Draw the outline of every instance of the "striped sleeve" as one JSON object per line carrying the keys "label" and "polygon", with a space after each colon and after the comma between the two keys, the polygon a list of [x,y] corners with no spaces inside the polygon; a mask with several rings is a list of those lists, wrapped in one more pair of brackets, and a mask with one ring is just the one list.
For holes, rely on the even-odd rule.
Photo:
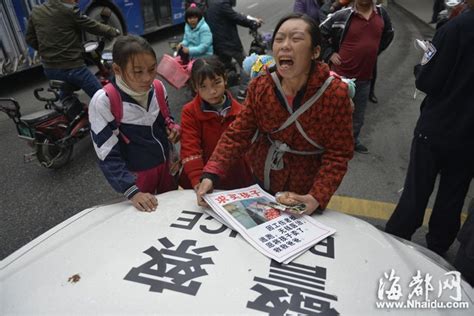
{"label": "striped sleeve", "polygon": [[99,159],[99,165],[107,180],[116,191],[122,193],[129,199],[139,191],[135,184],[135,175],[127,169],[125,162],[122,157],[120,150],[118,135],[118,130],[113,116],[110,110],[110,103],[105,91],[100,89],[93,97],[89,105],[89,118],[91,129],[91,135],[95,151]]}

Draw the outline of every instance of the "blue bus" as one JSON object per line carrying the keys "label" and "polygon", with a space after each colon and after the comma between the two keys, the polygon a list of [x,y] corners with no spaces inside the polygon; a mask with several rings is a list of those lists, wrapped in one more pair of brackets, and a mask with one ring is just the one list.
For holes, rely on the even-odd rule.
{"label": "blue bus", "polygon": [[[184,22],[184,0],[79,0],[79,6],[86,15],[99,20],[100,14],[104,7],[110,7],[112,14],[108,23],[124,32],[141,35]],[[46,1],[44,0],[1,0],[0,6],[0,77],[30,68],[39,64],[40,60],[36,52],[27,46],[24,37],[28,18],[33,7]]]}

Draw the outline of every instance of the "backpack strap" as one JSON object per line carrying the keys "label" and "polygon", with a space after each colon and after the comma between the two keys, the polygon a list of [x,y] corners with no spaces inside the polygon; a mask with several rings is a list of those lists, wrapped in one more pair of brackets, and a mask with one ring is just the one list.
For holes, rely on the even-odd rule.
{"label": "backpack strap", "polygon": [[155,93],[156,98],[159,105],[160,111],[162,114],[164,118],[166,126],[171,129],[176,129],[179,133],[180,131],[180,126],[174,122],[170,115],[169,109],[166,102],[163,84],[160,80],[156,79],[153,82]]}
{"label": "backpack strap", "polygon": [[109,83],[102,88],[106,93],[109,99],[110,103],[110,110],[113,116],[119,133],[125,143],[129,145],[130,141],[120,130],[119,126],[120,128],[121,121],[123,117],[123,106],[121,97],[119,92],[112,83]]}
{"label": "backpack strap", "polygon": [[163,85],[161,81],[157,79],[153,80],[153,84],[155,92],[155,96],[159,105],[160,111],[162,114],[166,122],[170,116],[168,106],[167,108],[166,103]]}
{"label": "backpack strap", "polygon": [[[119,92],[112,83],[109,83],[103,87],[109,99],[110,103],[110,110],[115,120],[116,125],[120,135],[125,143],[129,145],[130,141],[121,131],[119,127],[123,117],[123,106],[121,97]],[[153,83],[156,99],[163,117],[165,121],[166,126],[171,129],[177,129],[180,133],[180,126],[174,122],[170,116],[169,110],[165,98],[164,87],[160,80],[155,79]]]}

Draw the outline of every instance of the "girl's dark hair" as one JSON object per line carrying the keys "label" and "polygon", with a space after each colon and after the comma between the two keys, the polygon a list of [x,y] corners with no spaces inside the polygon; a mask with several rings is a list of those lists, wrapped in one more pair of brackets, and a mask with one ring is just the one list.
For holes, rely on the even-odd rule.
{"label": "girl's dark hair", "polygon": [[187,22],[188,18],[195,17],[197,17],[199,21],[200,21],[203,15],[201,9],[196,6],[193,6],[186,9],[185,14],[185,22]]}
{"label": "girl's dark hair", "polygon": [[134,56],[144,53],[148,53],[152,55],[156,60],[156,55],[151,45],[143,38],[139,36],[129,35],[119,36],[116,40],[114,44],[112,52],[113,58],[113,62],[123,69],[127,66],[128,62],[130,62]]}
{"label": "girl's dark hair", "polygon": [[204,80],[209,79],[213,80],[217,77],[222,77],[226,80],[226,72],[224,64],[221,62],[217,56],[208,56],[210,57],[199,58],[195,60],[192,67],[191,76],[191,81],[194,89],[196,89],[201,85]]}
{"label": "girl's dark hair", "polygon": [[297,13],[290,13],[280,19],[275,28],[273,34],[271,43],[273,47],[275,37],[281,26],[285,22],[291,19],[300,19],[304,21],[309,27],[309,32],[311,36],[312,43],[312,47],[314,48],[321,45],[322,39],[320,30],[319,26],[315,20],[309,16],[305,14]]}

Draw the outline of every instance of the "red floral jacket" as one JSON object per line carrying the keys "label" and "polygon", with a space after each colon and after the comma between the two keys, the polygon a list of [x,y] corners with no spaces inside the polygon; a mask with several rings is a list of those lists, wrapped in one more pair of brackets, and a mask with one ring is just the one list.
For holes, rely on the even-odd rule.
{"label": "red floral jacket", "polygon": [[[286,152],[283,157],[284,167],[280,170],[272,170],[270,174],[270,192],[289,191],[299,194],[310,194],[320,203],[320,208],[324,209],[341,182],[347,170],[348,162],[353,156],[354,145],[352,127],[352,109],[348,95],[347,85],[338,78],[335,78],[324,93],[298,120],[309,137],[325,149],[324,153],[319,155],[299,155]],[[221,176],[225,175],[230,165],[247,153],[253,174],[263,184],[265,160],[271,144],[267,137],[268,133],[276,130],[283,124],[290,114],[282,102],[282,96],[278,93],[274,83],[269,75],[265,74],[253,80],[249,86],[244,108],[233,123],[222,136],[212,156],[204,168],[204,172]],[[282,131],[271,134],[271,138],[286,143],[291,149],[301,151],[314,151],[315,149],[298,131],[294,123]],[[317,63],[309,78],[305,89],[302,93],[302,100],[298,102],[299,94],[294,98],[296,103],[303,103],[315,94],[329,76],[329,67],[323,63]],[[258,129],[260,137],[252,144],[252,138]]]}
{"label": "red floral jacket", "polygon": [[[228,92],[227,96],[230,101],[230,107],[225,116],[221,116],[216,110],[206,110],[203,106],[203,101],[198,95],[190,102],[183,107],[181,122],[181,157],[184,173],[190,182],[191,186],[185,181],[181,181],[181,186],[185,188],[192,188],[199,183],[202,175],[204,165],[211,156],[218,141],[222,134],[234,120],[238,113],[241,111],[242,105],[235,101]],[[244,159],[234,162],[224,178],[222,177],[216,187],[218,189],[234,189],[249,186],[255,182],[248,166]]]}

